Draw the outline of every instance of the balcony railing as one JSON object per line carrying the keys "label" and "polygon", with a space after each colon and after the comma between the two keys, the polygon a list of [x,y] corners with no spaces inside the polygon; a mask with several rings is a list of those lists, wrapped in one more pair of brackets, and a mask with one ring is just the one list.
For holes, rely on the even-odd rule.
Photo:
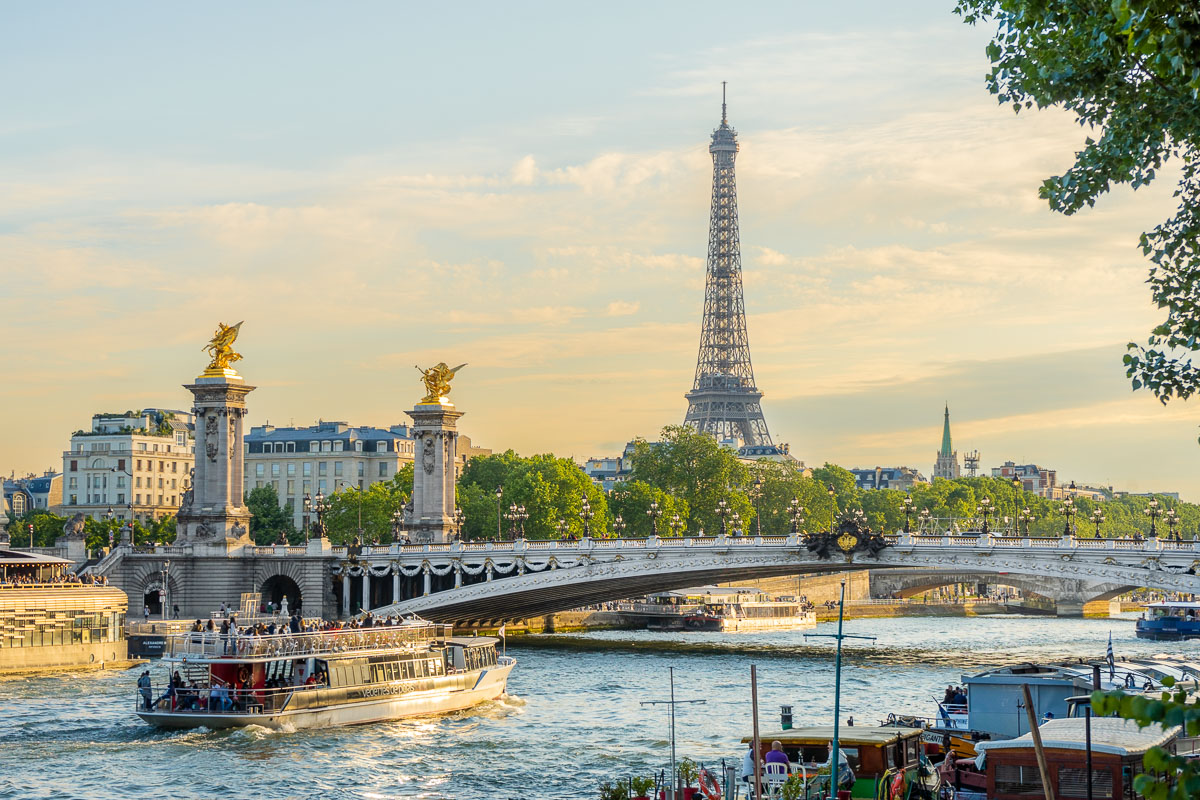
{"label": "balcony railing", "polygon": [[170,656],[186,656],[210,658],[286,658],[353,651],[389,650],[404,649],[413,651],[427,648],[430,641],[450,635],[449,626],[430,624],[406,624],[398,626],[302,633],[288,633],[263,636],[192,632],[170,636],[167,640],[166,654]]}

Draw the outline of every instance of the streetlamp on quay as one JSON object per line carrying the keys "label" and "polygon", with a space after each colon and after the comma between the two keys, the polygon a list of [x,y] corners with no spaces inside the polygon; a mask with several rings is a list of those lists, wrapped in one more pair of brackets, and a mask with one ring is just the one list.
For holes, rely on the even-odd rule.
{"label": "streetlamp on quay", "polygon": [[1101,525],[1107,520],[1103,512],[1100,508],[1095,508],[1090,517],[1090,521],[1095,525],[1095,538],[1101,538]]}
{"label": "streetlamp on quay", "polygon": [[331,509],[331,504],[323,492],[319,490],[317,494],[313,499],[312,506],[313,511],[317,516],[317,528],[321,537],[327,536],[327,532],[324,524],[324,515]]}
{"label": "streetlamp on quay", "polygon": [[[105,512],[106,525],[107,533],[112,534],[114,533],[112,524],[114,517],[114,510],[110,505]],[[30,526],[30,547],[33,548],[33,528]],[[116,532],[116,538],[119,538],[119,532]],[[131,535],[131,545],[133,544]]]}
{"label": "streetlamp on quay", "polygon": [[719,518],[721,529],[721,535],[724,536],[727,534],[727,528],[726,517],[731,513],[726,500],[720,500],[717,505],[714,512]]}
{"label": "streetlamp on quay", "polygon": [[462,531],[465,521],[465,514],[460,507],[456,507],[453,518],[456,530],[456,538],[461,541],[462,539]]}
{"label": "streetlamp on quay", "polygon": [[763,482],[761,476],[756,476],[753,486],[754,488],[753,494],[756,518],[756,535],[761,537],[761,514],[760,505],[762,493]]}
{"label": "streetlamp on quay", "polygon": [[169,587],[169,577],[170,559],[164,561],[163,567],[160,571],[162,576],[162,584],[163,588],[160,595],[161,599],[163,620],[167,620],[170,606]]}
{"label": "streetlamp on quay", "polygon": [[497,508],[497,541],[502,540],[502,514],[501,507],[503,492],[503,486],[501,484],[496,487],[495,493]]}
{"label": "streetlamp on quay", "polygon": [[652,501],[647,512],[651,522],[651,536],[657,536],[657,519],[662,516],[662,511],[657,501]]}
{"label": "streetlamp on quay", "polygon": [[827,485],[827,493],[830,499],[831,504],[830,511],[830,523],[829,530],[831,534],[834,529],[834,522],[836,507],[836,490],[832,483]]}
{"label": "streetlamp on quay", "polygon": [[1065,518],[1065,524],[1063,533],[1063,537],[1072,535],[1075,532],[1072,524],[1072,518],[1077,512],[1073,498],[1069,497],[1063,501],[1062,508],[1062,512]]}
{"label": "streetlamp on quay", "polygon": [[583,534],[585,538],[590,537],[590,521],[595,515],[586,496],[582,496],[581,501],[581,510],[579,514],[583,524]]}
{"label": "streetlamp on quay", "polygon": [[802,515],[804,512],[804,508],[800,503],[797,497],[792,499],[787,508],[787,512],[790,518],[790,531],[793,536],[798,535],[800,527],[805,521]]}
{"label": "streetlamp on quay", "polygon": [[1025,527],[1025,536],[1029,537],[1030,525],[1034,515],[1028,507],[1024,507],[1017,515],[1017,534],[1020,535],[1020,523],[1024,521]]}
{"label": "streetlamp on quay", "polygon": [[1162,513],[1158,500],[1155,498],[1150,500],[1147,508],[1144,512],[1151,519],[1151,526],[1149,535],[1153,538],[1157,536],[1156,523],[1157,519]]}
{"label": "streetlamp on quay", "polygon": [[1178,529],[1179,519],[1174,508],[1167,510],[1164,515],[1164,519],[1168,523],[1169,535],[1169,539],[1175,541],[1181,540]]}
{"label": "streetlamp on quay", "polygon": [[623,533],[627,526],[621,514],[617,514],[613,521],[613,527],[616,538],[623,538]]}
{"label": "streetlamp on quay", "polygon": [[983,519],[982,534],[985,536],[989,534],[989,520],[991,513],[996,509],[990,498],[985,497],[981,500],[977,509],[977,514],[981,515]]}
{"label": "streetlamp on quay", "polygon": [[679,532],[683,525],[683,522],[678,514],[676,512],[670,519],[668,523],[672,531],[672,535],[677,537],[679,536]]}
{"label": "streetlamp on quay", "polygon": [[913,512],[914,508],[914,502],[911,496],[906,495],[902,502],[902,510],[904,514],[904,522],[903,533],[910,533],[910,516]]}

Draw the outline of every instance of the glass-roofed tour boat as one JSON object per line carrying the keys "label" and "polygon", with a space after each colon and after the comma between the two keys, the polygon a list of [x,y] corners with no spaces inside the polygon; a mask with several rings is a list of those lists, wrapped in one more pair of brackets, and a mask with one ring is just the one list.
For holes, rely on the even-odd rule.
{"label": "glass-roofed tour boat", "polygon": [[451,626],[415,621],[361,628],[245,637],[198,631],[169,636],[161,663],[167,670],[166,682],[154,683],[146,672],[138,681],[136,713],[149,724],[170,728],[225,728],[255,725],[272,728],[306,728],[359,724],[414,716],[433,715],[464,709],[503,696],[515,659],[497,653],[497,639],[486,637],[453,637]]}

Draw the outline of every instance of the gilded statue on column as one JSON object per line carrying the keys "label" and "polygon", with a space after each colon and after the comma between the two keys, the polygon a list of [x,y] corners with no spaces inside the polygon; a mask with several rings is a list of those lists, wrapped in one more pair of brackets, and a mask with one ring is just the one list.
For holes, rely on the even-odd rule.
{"label": "gilded statue on column", "polygon": [[465,367],[465,363],[450,369],[445,362],[441,362],[433,367],[424,370],[417,365],[416,369],[422,373],[422,381],[426,390],[426,396],[421,400],[421,404],[438,404],[444,402],[451,389],[450,382],[458,371]]}
{"label": "gilded statue on column", "polygon": [[231,363],[242,360],[242,355],[233,350],[232,345],[237,338],[243,321],[231,326],[219,323],[216,331],[210,342],[201,350],[208,352],[212,359],[205,372],[221,373],[230,368]]}

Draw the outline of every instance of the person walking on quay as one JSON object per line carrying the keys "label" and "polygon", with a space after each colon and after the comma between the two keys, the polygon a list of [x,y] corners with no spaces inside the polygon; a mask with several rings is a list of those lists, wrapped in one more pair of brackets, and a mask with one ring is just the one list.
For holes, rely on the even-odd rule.
{"label": "person walking on quay", "polygon": [[150,615],[150,610],[148,605],[144,605],[144,620],[148,623]]}
{"label": "person walking on quay", "polygon": [[180,609],[178,604],[173,604],[173,618],[177,620],[180,618]]}

